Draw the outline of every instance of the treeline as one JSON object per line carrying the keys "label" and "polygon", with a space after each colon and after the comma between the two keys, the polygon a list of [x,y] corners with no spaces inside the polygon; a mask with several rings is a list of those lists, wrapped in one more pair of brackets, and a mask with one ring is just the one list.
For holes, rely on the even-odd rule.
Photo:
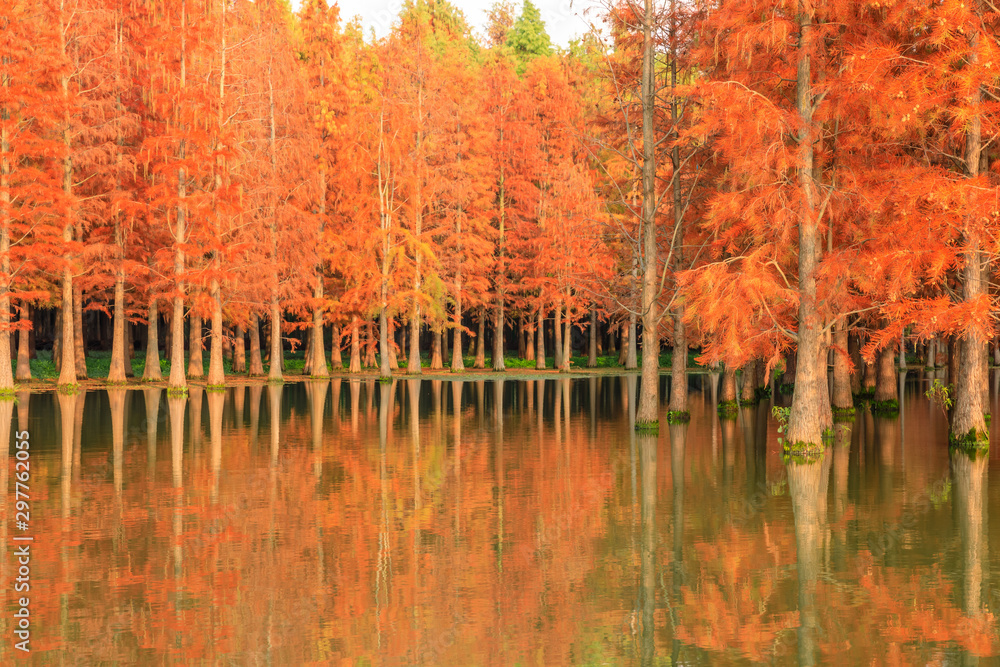
{"label": "treeline", "polygon": [[[28,330],[30,309],[54,311],[59,385],[73,385],[85,371],[81,312],[97,309],[114,316],[110,382],[124,382],[132,334],[146,340],[145,379],[159,379],[162,326],[173,389],[202,374],[201,341],[208,340],[209,386],[224,383],[222,356],[231,354],[233,371],[263,374],[261,341],[266,333],[271,378],[280,378],[283,347],[305,341],[307,374],[378,364],[383,377],[398,367],[417,374],[428,351],[431,367],[463,368],[465,351],[484,367],[490,331],[493,368],[502,369],[508,347],[544,367],[550,341],[558,368],[568,369],[573,329],[617,331],[624,365],[644,369],[638,426],[657,424],[660,344],[701,349],[703,363],[725,363],[724,399],[735,398],[736,369],[743,368],[747,395],[780,362],[795,379],[787,440],[815,448],[837,414],[849,417],[862,366],[888,374],[903,341],[947,343],[954,370],[938,397],[951,407],[955,442],[985,444],[987,349],[994,332],[993,259],[997,250],[998,17],[989,4],[959,3],[758,0],[619,2],[603,7],[604,30],[562,50],[552,48],[535,6],[494,5],[485,36],[474,36],[461,12],[443,0],[408,1],[387,38],[370,39],[321,0],[308,0],[295,15],[282,2],[65,0],[14,4],[2,20],[2,165],[0,185],[0,357],[9,352],[8,332]],[[669,412],[675,420],[687,415],[686,354],[673,354]],[[14,381],[0,363],[0,390]],[[877,398],[887,407],[895,398],[888,388]]]}
{"label": "treeline", "polygon": [[[443,351],[452,341],[451,368],[461,368],[467,342],[478,341],[477,365],[484,365],[484,328],[495,328],[493,366],[503,369],[504,322],[522,321],[530,356],[535,357],[535,327],[555,308],[559,363],[568,368],[570,325],[595,311],[596,276],[611,275],[591,150],[583,139],[593,105],[593,69],[580,54],[553,51],[535,8],[528,4],[518,19],[508,4],[495,7],[488,38],[475,39],[461,12],[445,2],[408,2],[389,38],[370,41],[322,0],[306,1],[296,16],[283,2],[65,0],[39,3],[15,2],[2,24],[2,158],[0,251],[5,279],[0,287],[0,357],[9,352],[10,334],[21,331],[16,379],[30,379],[31,333],[54,329],[53,357],[63,386],[87,377],[83,324],[87,310],[103,311],[113,321],[110,383],[126,381],[135,338],[146,341],[144,380],[160,380],[160,345],[170,360],[169,386],[178,390],[203,373],[202,341],[207,343],[209,385],[224,384],[223,357],[232,358],[232,371],[264,374],[262,346],[270,362],[268,377],[281,378],[283,349],[306,340],[306,372],[320,377],[347,362],[352,372],[378,361],[385,376],[403,360],[409,372],[419,372],[429,342],[432,369],[444,366]],[[0,363],[0,388],[11,389],[14,379]]]}

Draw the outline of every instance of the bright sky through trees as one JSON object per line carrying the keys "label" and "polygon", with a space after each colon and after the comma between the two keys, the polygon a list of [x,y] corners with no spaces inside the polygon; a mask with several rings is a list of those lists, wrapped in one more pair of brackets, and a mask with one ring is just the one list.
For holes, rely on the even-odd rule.
{"label": "bright sky through trees", "polygon": [[[538,0],[534,3],[539,9],[547,30],[554,45],[566,47],[570,40],[578,38],[588,31],[588,21],[596,20],[596,12],[600,5],[596,0]],[[339,4],[342,17],[347,20],[359,15],[367,37],[372,29],[379,38],[388,34],[403,5],[402,0],[341,0]],[[460,0],[454,4],[462,11],[479,36],[485,35],[487,13],[494,0]],[[301,4],[301,0],[292,0],[292,6],[297,11]],[[589,9],[595,16],[589,17],[584,13]],[[523,3],[517,2],[518,14]]]}

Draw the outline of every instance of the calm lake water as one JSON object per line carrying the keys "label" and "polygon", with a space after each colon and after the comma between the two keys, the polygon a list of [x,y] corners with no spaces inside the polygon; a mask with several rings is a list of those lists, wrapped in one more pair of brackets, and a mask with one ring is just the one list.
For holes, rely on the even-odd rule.
{"label": "calm lake water", "polygon": [[72,397],[24,393],[11,414],[0,409],[0,427],[30,431],[30,529],[15,526],[13,444],[9,446],[0,505],[0,664],[14,662],[15,536],[32,534],[30,657],[36,663],[501,665],[630,664],[960,664],[1000,652],[996,615],[1000,610],[1000,522],[1000,484],[988,485],[992,460],[948,455],[945,415],[923,397],[927,374],[910,372],[899,419],[874,418],[866,411],[838,435],[818,465],[784,464],[769,404],[742,409],[737,420],[719,422],[707,376],[692,376],[692,419],[689,425],[666,427],[655,437],[633,432],[636,377],[485,381],[400,380],[388,386],[365,380],[239,388],[170,400],[161,389],[90,391]]}

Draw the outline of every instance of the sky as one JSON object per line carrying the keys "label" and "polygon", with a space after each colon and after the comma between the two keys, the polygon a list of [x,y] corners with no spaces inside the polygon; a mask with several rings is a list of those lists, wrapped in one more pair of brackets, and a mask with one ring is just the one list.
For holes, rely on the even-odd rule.
{"label": "sky", "polygon": [[[586,16],[583,11],[590,7],[592,15],[600,6],[599,0],[533,0],[541,15],[553,44],[566,47],[571,39],[578,37],[588,31],[588,20],[597,22],[596,15]],[[388,33],[403,4],[402,0],[339,0],[342,18],[346,21],[356,15],[360,16],[366,37],[374,27],[376,36],[383,37]],[[485,35],[486,15],[495,0],[451,0],[452,4],[461,9],[479,36]],[[521,2],[516,1],[516,14],[520,14]],[[291,0],[294,8],[299,4],[297,0]]]}

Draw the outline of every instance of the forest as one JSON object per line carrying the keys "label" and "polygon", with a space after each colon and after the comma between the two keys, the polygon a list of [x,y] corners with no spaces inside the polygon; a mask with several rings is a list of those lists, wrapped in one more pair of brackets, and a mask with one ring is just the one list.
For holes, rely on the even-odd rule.
{"label": "forest", "polygon": [[281,381],[286,353],[304,349],[303,373],[314,378],[377,367],[380,377],[448,368],[505,368],[507,363],[570,371],[575,346],[587,361],[642,369],[636,428],[658,427],[660,365],[670,365],[669,421],[686,419],[689,348],[701,364],[724,367],[719,408],[755,401],[774,384],[793,394],[784,438],[799,453],[814,450],[837,419],[850,419],[858,396],[890,414],[897,399],[896,368],[911,360],[949,367],[948,385],[935,385],[936,396],[949,407],[951,443],[978,449],[988,444],[988,368],[996,308],[993,280],[1000,212],[997,145],[1000,12],[987,0],[724,0],[610,1],[590,14],[595,30],[566,48],[552,46],[536,6],[501,1],[491,9],[486,35],[476,35],[460,9],[444,0],[406,0],[389,36],[375,39],[322,0],[303,0],[297,12],[280,0],[8,0],[0,17],[0,334],[0,393],[13,398],[15,382],[32,379],[31,357],[51,353],[59,389],[71,391],[88,376],[88,354],[111,348],[106,383],[123,384],[135,375],[183,394],[190,380],[219,388],[235,373]]}

